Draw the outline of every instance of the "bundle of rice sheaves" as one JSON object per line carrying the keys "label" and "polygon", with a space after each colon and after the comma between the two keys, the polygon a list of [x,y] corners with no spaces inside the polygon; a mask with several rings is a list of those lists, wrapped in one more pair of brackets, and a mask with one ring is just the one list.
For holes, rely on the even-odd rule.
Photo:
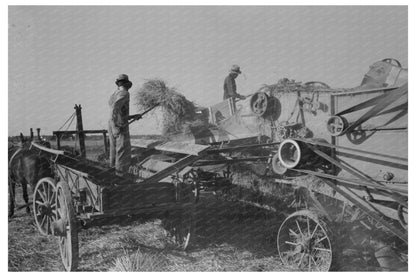
{"label": "bundle of rice sheaves", "polygon": [[191,122],[195,121],[196,111],[196,107],[194,103],[188,100],[173,87],[168,87],[164,81],[156,78],[147,80],[137,92],[137,102],[140,109],[146,110],[158,105],[162,108],[163,116],[163,134],[171,134],[181,132],[183,126]]}

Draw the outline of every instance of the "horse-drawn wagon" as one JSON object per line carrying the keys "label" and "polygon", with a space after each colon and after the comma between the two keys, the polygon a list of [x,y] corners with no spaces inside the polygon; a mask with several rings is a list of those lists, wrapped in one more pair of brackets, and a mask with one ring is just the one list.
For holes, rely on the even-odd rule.
{"label": "horse-drawn wagon", "polygon": [[[33,211],[36,224],[40,232],[45,235],[52,234],[58,238],[62,261],[66,270],[76,270],[78,263],[78,232],[82,227],[86,228],[96,223],[105,224],[106,219],[113,219],[122,216],[132,216],[142,214],[159,214],[170,218],[170,230],[178,246],[184,249],[188,246],[193,230],[194,203],[195,204],[193,188],[183,178],[188,163],[194,161],[199,156],[189,155],[185,159],[146,178],[131,180],[116,175],[113,169],[105,168],[102,164],[89,160],[77,158],[63,151],[47,148],[36,143],[32,143],[31,150],[48,157],[51,161],[55,172],[55,178],[46,177],[38,181],[34,190],[33,201]],[[205,150],[206,146],[202,146],[197,149],[199,153]],[[177,173],[174,178],[170,176],[172,172]]]}

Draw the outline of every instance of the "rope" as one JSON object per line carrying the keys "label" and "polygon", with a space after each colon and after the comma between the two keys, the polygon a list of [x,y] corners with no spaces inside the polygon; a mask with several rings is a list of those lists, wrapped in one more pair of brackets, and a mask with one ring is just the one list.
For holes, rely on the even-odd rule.
{"label": "rope", "polygon": [[67,131],[68,130],[72,123],[75,118],[75,112],[72,116],[72,118],[65,131]]}
{"label": "rope", "polygon": [[71,124],[73,119],[75,116],[75,111],[64,123],[58,130],[59,131],[64,127],[69,120],[71,120],[71,123],[69,125]]}

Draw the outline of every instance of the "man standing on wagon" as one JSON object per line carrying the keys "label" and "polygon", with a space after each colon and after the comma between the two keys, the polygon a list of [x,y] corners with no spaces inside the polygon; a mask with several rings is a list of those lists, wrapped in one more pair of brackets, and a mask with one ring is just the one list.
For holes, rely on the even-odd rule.
{"label": "man standing on wagon", "polygon": [[225,100],[231,98],[238,98],[244,100],[246,97],[237,93],[236,83],[235,80],[238,76],[238,75],[242,73],[239,66],[237,65],[232,65],[232,66],[229,73],[226,77],[224,81],[224,86],[223,84],[224,91],[223,100]]}
{"label": "man standing on wagon", "polygon": [[131,162],[131,148],[129,130],[129,109],[130,95],[128,91],[132,86],[132,83],[126,74],[120,74],[115,82],[118,88],[111,96],[109,101],[110,111],[109,129],[110,153],[110,166],[116,168],[116,174],[120,176],[126,176]]}

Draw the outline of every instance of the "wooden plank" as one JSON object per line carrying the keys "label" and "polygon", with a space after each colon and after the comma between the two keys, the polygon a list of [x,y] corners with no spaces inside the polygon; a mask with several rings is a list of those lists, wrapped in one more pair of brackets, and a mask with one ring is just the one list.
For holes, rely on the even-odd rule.
{"label": "wooden plank", "polygon": [[157,182],[174,173],[180,171],[187,166],[195,162],[203,157],[204,156],[197,156],[189,155],[184,158],[171,165],[171,166],[155,174],[149,178],[146,179],[142,182],[139,184],[144,184],[153,183]]}
{"label": "wooden plank", "polygon": [[166,211],[174,212],[172,211],[179,211],[190,207],[194,204],[190,203],[163,203],[156,206],[146,206],[138,208],[124,210],[118,209],[108,210],[102,213],[90,213],[86,214],[86,219],[93,220],[97,220],[109,218],[114,218],[119,216],[130,215],[136,215],[153,213],[157,214],[158,212],[163,213]]}
{"label": "wooden plank", "polygon": [[108,131],[104,129],[100,130],[88,130],[78,131],[74,130],[64,131],[53,131],[53,135],[62,134],[76,134],[80,133],[87,134],[94,134],[107,133]]}
{"label": "wooden plank", "polygon": [[152,159],[150,159],[141,164],[141,167],[145,168],[147,170],[157,172],[165,169],[172,165],[174,163],[169,162],[156,160]]}
{"label": "wooden plank", "polygon": [[393,87],[389,87],[377,88],[360,90],[344,91],[346,92],[342,91],[343,90],[337,92],[337,91],[330,93],[334,96],[348,95],[357,94],[372,93],[386,91],[393,90],[398,88],[400,87],[394,86]]}
{"label": "wooden plank", "polygon": [[204,151],[211,147],[208,145],[191,144],[188,142],[175,142],[171,141],[173,142],[167,142],[162,144],[155,147],[155,149],[162,151],[166,151],[170,152],[179,153],[196,156],[200,155],[203,151]]}
{"label": "wooden plank", "polygon": [[149,149],[153,148],[157,145],[161,143],[162,143],[162,141],[153,139],[131,139],[130,142],[132,147],[142,148],[146,148]]}
{"label": "wooden plank", "polygon": [[31,145],[39,149],[40,150],[47,152],[51,154],[58,155],[63,155],[64,153],[65,152],[61,150],[57,150],[45,147],[35,142],[31,142]]}

